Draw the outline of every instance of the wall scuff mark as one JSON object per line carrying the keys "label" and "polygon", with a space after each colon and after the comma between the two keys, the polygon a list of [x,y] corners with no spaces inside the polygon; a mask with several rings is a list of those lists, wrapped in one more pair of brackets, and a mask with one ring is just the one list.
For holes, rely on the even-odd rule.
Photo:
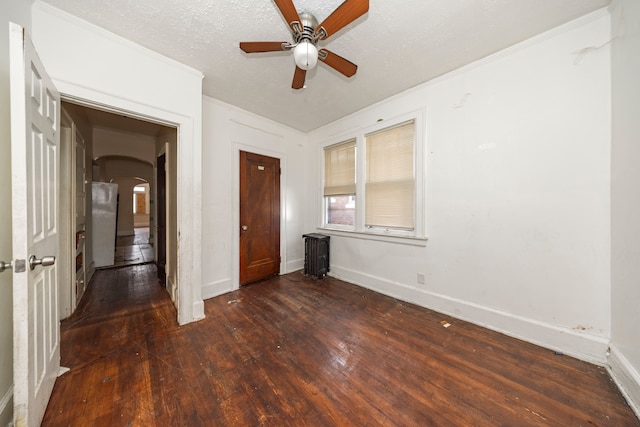
{"label": "wall scuff mark", "polygon": [[599,50],[612,43],[616,38],[611,39],[605,43],[599,46],[592,46],[586,47],[580,50],[572,53],[577,56],[576,57],[573,64],[577,66],[582,64],[586,55],[596,52]]}
{"label": "wall scuff mark", "polygon": [[605,43],[599,46],[594,46],[586,47],[580,50],[572,53],[577,56],[574,61],[575,66],[581,65],[585,57],[590,54],[596,52],[601,49],[611,44],[619,38],[623,38],[625,33],[624,8],[621,15],[619,27],[618,34],[613,37]]}
{"label": "wall scuff mark", "polygon": [[466,92],[457,104],[455,104],[452,106],[454,109],[458,109],[463,107],[467,101],[470,96],[473,95],[469,92]]}

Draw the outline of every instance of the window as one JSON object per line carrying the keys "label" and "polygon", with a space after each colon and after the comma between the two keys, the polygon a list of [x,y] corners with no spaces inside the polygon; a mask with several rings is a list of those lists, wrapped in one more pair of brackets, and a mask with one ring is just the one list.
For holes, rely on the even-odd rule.
{"label": "window", "polygon": [[324,178],[322,228],[359,233],[375,240],[410,238],[424,241],[424,215],[423,150],[421,126],[422,114],[415,113],[390,123],[380,123],[362,131],[354,139],[324,147]]}
{"label": "window", "polygon": [[366,143],[365,212],[365,227],[370,228],[409,230],[414,230],[414,121],[392,127],[365,136]]}
{"label": "window", "polygon": [[356,166],[356,140],[353,139],[342,143],[328,147],[324,149],[324,163],[325,167],[324,180],[324,189],[325,223],[329,225],[338,226],[342,226],[353,229],[355,224]]}
{"label": "window", "polygon": [[355,195],[349,195],[347,196],[332,196],[327,198],[326,202],[327,210],[326,212],[327,224],[350,226],[351,228],[355,227]]}

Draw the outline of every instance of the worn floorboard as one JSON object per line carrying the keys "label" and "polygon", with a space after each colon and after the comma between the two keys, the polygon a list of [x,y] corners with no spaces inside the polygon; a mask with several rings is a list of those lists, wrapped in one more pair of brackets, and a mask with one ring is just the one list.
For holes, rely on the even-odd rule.
{"label": "worn floorboard", "polygon": [[[604,369],[416,306],[328,277],[318,282],[295,273],[260,282],[205,302],[206,319],[180,328],[176,322],[176,312],[163,287],[157,281],[154,265],[145,265],[98,271],[75,315],[63,322],[61,362],[72,370],[57,380],[44,420],[43,426],[426,426],[640,426],[640,424]],[[452,325],[446,329],[440,321],[446,320]]]}

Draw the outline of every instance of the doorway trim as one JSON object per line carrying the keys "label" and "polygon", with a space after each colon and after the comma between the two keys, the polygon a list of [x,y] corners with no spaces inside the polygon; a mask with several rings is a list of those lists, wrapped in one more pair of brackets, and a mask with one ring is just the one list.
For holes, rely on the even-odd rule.
{"label": "doorway trim", "polygon": [[181,325],[204,318],[204,303],[202,299],[200,262],[201,258],[201,203],[200,199],[201,185],[201,167],[200,163],[202,149],[201,132],[195,125],[200,122],[197,117],[188,116],[99,91],[53,78],[54,83],[60,92],[63,100],[88,107],[126,115],[138,119],[177,128],[177,223],[178,227],[177,234],[178,243],[177,254],[178,281],[175,301],[178,321]]}
{"label": "doorway trim", "polygon": [[285,153],[268,150],[259,147],[238,143],[234,143],[233,148],[233,216],[232,225],[233,244],[232,267],[232,290],[239,289],[240,275],[240,165],[240,152],[243,151],[271,157],[279,159],[281,172],[280,179],[280,261],[279,270],[280,274],[284,274],[286,263],[287,244],[286,237],[286,199],[287,195],[286,188],[287,166]]}

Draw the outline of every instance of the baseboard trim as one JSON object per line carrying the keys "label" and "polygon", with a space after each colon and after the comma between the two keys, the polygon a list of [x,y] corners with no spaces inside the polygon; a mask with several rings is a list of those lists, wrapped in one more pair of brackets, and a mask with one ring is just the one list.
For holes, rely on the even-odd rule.
{"label": "baseboard trim", "polygon": [[294,260],[287,262],[285,267],[286,271],[282,274],[287,274],[304,268],[304,259],[297,259],[299,260]]}
{"label": "baseboard trim", "polygon": [[9,404],[11,403],[13,396],[14,392],[14,388],[13,384],[12,384],[2,397],[0,401],[0,419],[3,418],[2,416],[8,408],[13,409]]}
{"label": "baseboard trim", "polygon": [[640,374],[628,360],[617,348],[614,344],[611,344],[608,359],[607,369],[609,373],[632,409],[638,418],[640,418]]}
{"label": "baseboard trim", "polygon": [[[202,296],[203,300],[213,298],[237,289],[233,287],[233,282],[231,278],[228,278],[208,283],[202,286]],[[304,267],[304,260],[300,259],[284,263],[285,272],[279,274],[288,274],[300,270]]]}
{"label": "baseboard trim", "polygon": [[202,286],[202,296],[203,300],[209,299],[223,294],[229,292],[233,290],[232,283],[232,279],[229,278],[210,283]]}
{"label": "baseboard trim", "polygon": [[166,288],[174,305],[176,304],[177,288],[176,284],[174,281],[171,277],[167,276],[166,279],[167,284]]}
{"label": "baseboard trim", "polygon": [[200,320],[205,318],[204,305],[204,300],[200,300],[193,303],[192,314],[192,321],[195,321]]}
{"label": "baseboard trim", "polygon": [[451,317],[466,321],[504,334],[519,339],[592,363],[602,366],[607,364],[606,356],[610,341],[606,337],[597,336],[554,325],[462,300],[373,276],[343,267],[332,265],[330,275],[337,278],[392,297],[430,309]]}

